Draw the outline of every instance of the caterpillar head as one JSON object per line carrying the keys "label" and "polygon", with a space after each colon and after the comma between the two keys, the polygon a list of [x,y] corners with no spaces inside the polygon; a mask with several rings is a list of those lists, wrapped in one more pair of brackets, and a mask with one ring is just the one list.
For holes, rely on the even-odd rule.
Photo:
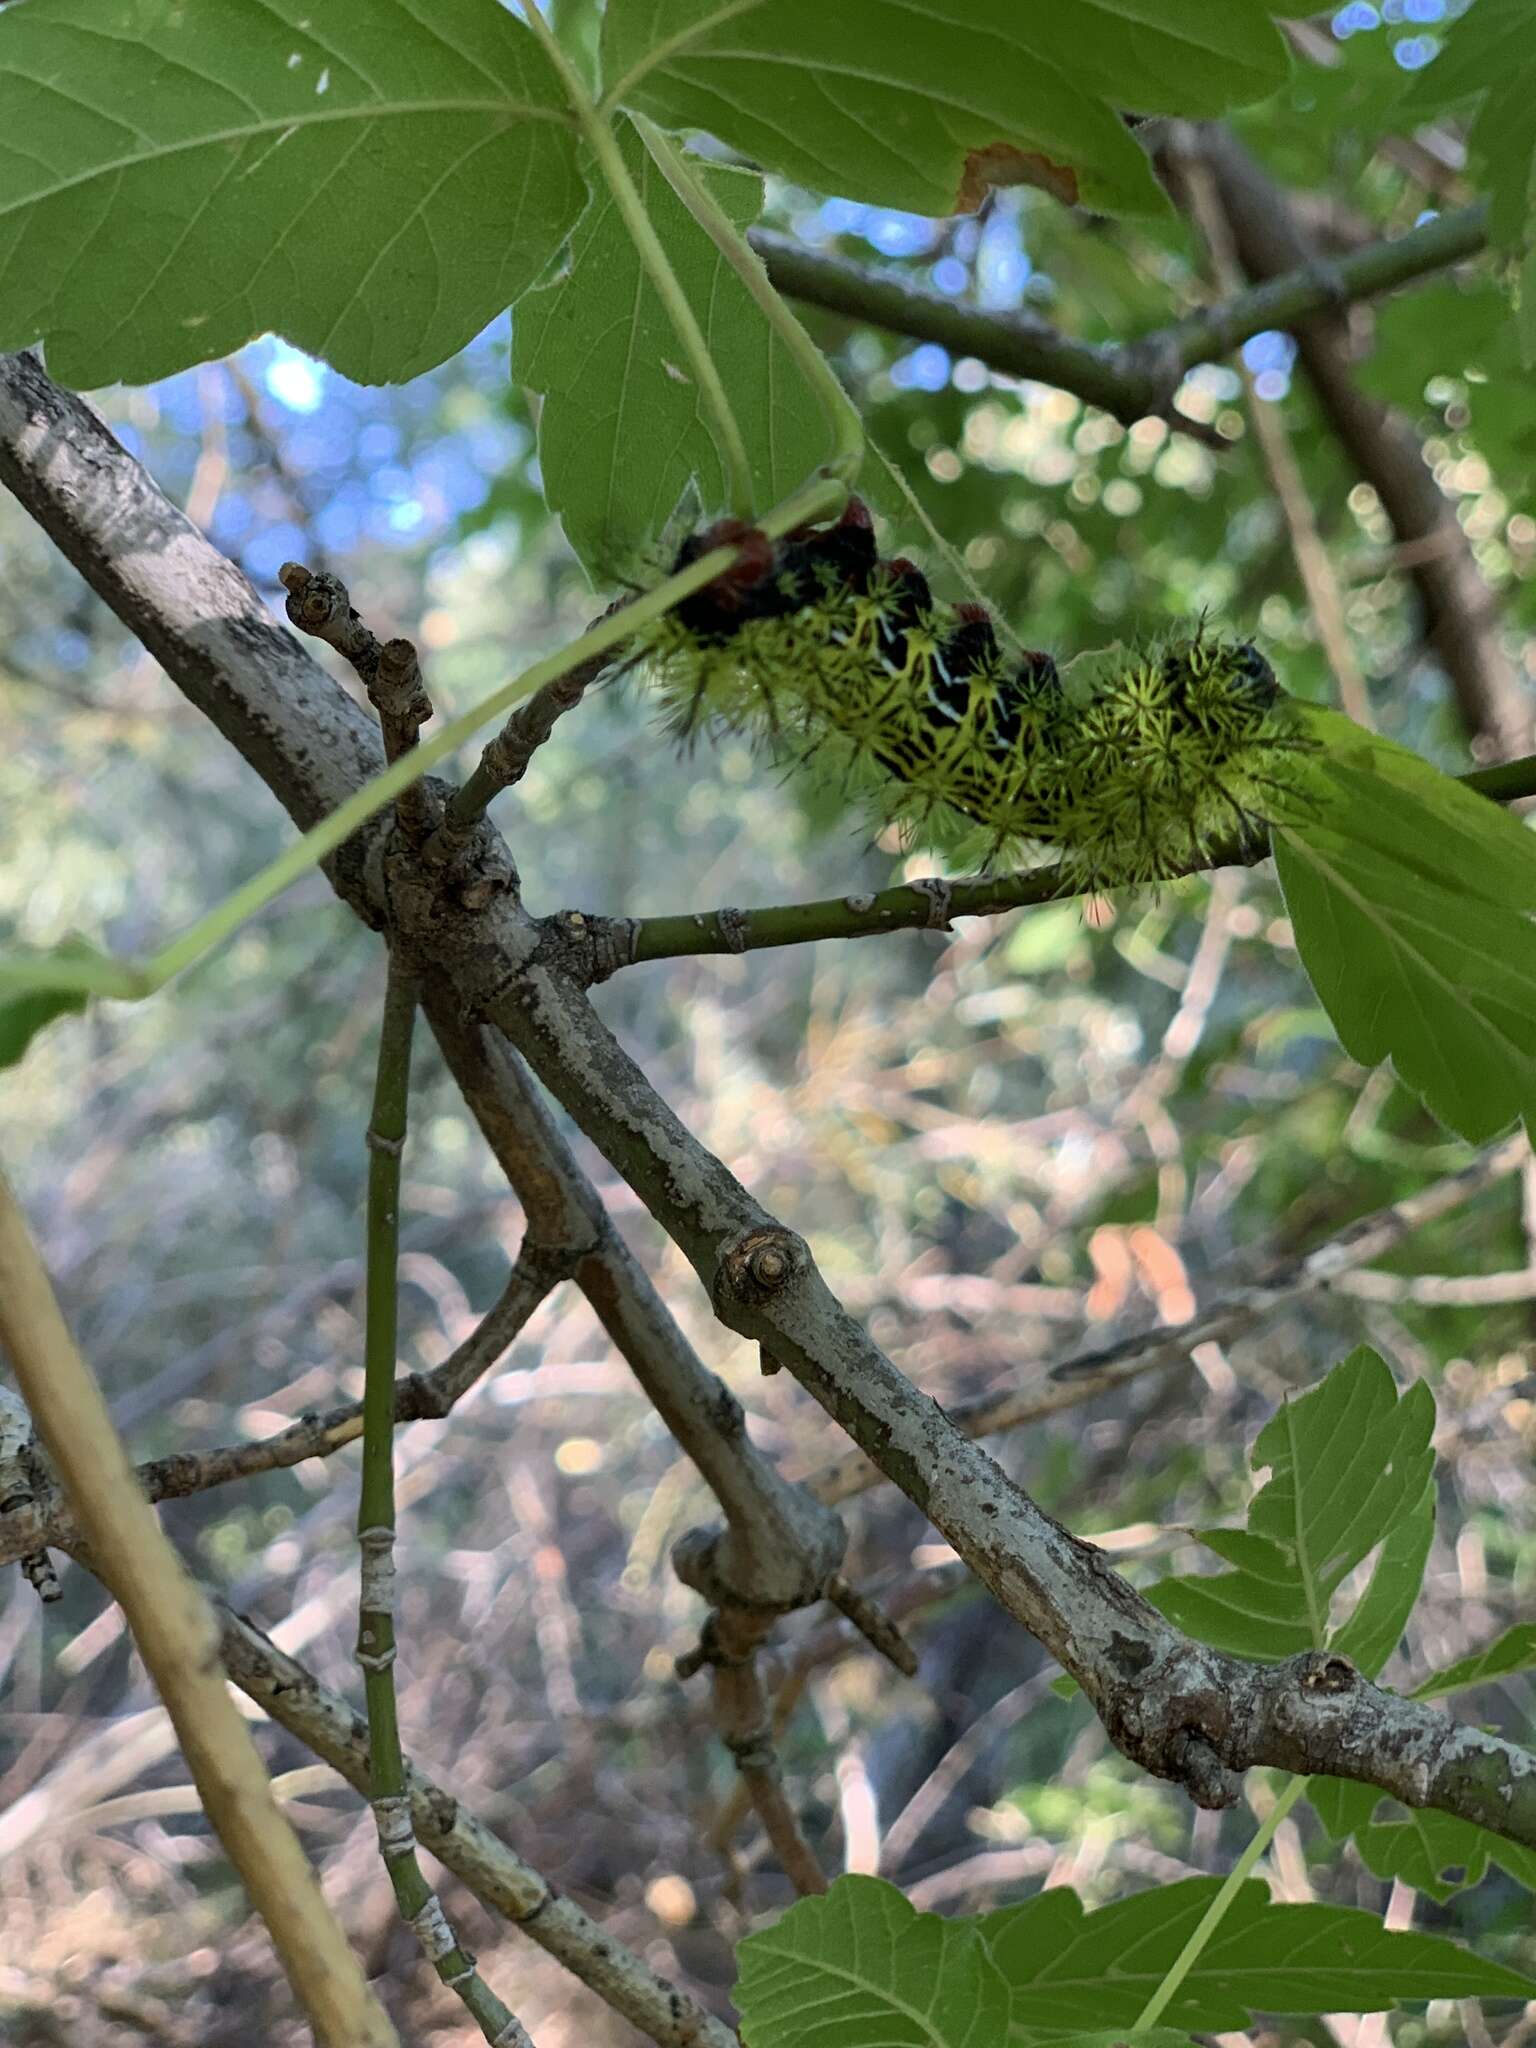
{"label": "caterpillar head", "polygon": [[934,606],[931,588],[925,575],[908,557],[895,557],[884,565],[885,593],[888,609],[885,624],[890,637],[900,632],[927,627],[932,622]]}
{"label": "caterpillar head", "polygon": [[739,551],[735,560],[710,583],[676,606],[676,617],[703,644],[719,644],[728,638],[746,618],[754,615],[760,607],[761,592],[773,574],[776,558],[774,544],[761,530],[744,521],[729,518],[683,540],[672,565],[672,574],[686,568],[720,546],[735,545]]}

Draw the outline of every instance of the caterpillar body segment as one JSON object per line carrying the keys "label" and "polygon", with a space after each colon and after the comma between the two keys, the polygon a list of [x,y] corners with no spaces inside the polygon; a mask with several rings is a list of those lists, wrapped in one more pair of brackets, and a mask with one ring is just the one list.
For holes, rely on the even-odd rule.
{"label": "caterpillar body segment", "polygon": [[900,820],[917,836],[949,838],[979,825],[995,860],[1030,842],[1056,848],[1068,887],[1104,887],[1149,881],[1199,865],[1218,844],[1260,833],[1296,793],[1298,754],[1309,746],[1267,660],[1254,645],[1196,627],[1139,650],[1116,647],[1060,670],[1047,652],[1007,656],[984,606],[938,604],[921,570],[907,558],[881,559],[868,509],[853,499],[835,526],[800,530],[776,544],[740,522],[725,521],[683,542],[675,569],[728,542],[743,550],[731,568],[660,621],[650,637],[649,660],[675,725],[688,732],[707,720],[760,735],[863,788],[881,822]]}

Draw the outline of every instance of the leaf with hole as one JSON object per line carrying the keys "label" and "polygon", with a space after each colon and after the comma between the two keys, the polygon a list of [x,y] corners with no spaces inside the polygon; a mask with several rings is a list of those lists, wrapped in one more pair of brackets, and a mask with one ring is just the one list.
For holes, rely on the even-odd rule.
{"label": "leaf with hole", "polygon": [[[1307,1795],[1329,1833],[1337,1839],[1352,1837],[1363,1861],[1373,1874],[1387,1881],[1398,1880],[1440,1901],[1480,1883],[1493,1863],[1529,1889],[1536,1889],[1536,1852],[1461,1818],[1431,1809],[1414,1810],[1401,1807],[1370,1785],[1315,1775],[1308,1780]],[[1391,1818],[1376,1817],[1383,1809]]]}
{"label": "leaf with hole", "polygon": [[1207,116],[1272,93],[1288,76],[1288,59],[1271,17],[1281,9],[1243,0],[1053,0],[1049,6],[1022,6],[1012,0],[751,0],[631,0],[607,10],[602,47],[606,97],[679,130],[705,129],[758,163],[811,188],[935,216],[975,206],[989,183],[1030,183],[1107,212],[1161,212],[1166,203],[1123,113]]}

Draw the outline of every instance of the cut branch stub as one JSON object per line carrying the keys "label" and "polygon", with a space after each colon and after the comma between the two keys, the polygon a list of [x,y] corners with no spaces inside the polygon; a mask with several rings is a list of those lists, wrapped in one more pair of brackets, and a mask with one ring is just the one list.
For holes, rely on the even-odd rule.
{"label": "cut branch stub", "polygon": [[716,1309],[728,1324],[731,1318],[722,1312],[726,1306],[757,1308],[780,1293],[810,1266],[809,1249],[798,1235],[776,1224],[752,1228],[720,1251],[712,1290]]}

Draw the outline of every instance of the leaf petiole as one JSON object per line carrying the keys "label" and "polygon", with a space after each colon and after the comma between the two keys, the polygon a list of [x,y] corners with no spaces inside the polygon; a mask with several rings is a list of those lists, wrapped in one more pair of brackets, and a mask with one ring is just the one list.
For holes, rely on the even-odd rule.
{"label": "leaf petiole", "polygon": [[630,234],[643,267],[671,321],[689,361],[727,473],[732,512],[739,518],[751,519],[754,507],[751,465],[744,438],[708,343],[626,166],[609,117],[595,105],[583,81],[534,1],[527,0],[522,16],[560,78],[588,146]]}

